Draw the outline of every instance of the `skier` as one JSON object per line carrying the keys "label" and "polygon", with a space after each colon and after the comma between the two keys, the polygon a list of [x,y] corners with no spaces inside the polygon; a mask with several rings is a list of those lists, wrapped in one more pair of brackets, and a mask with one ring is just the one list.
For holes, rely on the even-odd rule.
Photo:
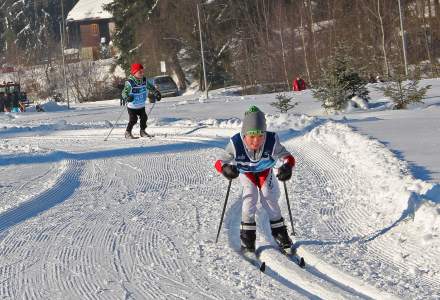
{"label": "skier", "polygon": [[0,112],[4,112],[5,107],[5,103],[6,97],[4,92],[2,91],[0,91]]}
{"label": "skier", "polygon": [[295,161],[294,157],[280,144],[278,135],[274,132],[266,131],[266,121],[264,113],[255,106],[251,106],[245,113],[242,125],[241,132],[232,136],[223,156],[215,164],[215,168],[227,178],[231,180],[238,177],[243,187],[242,196],[242,215],[240,232],[241,246],[243,251],[255,252],[256,228],[255,216],[258,199],[269,215],[272,234],[279,247],[284,249],[291,248],[292,242],[288,235],[287,228],[284,222],[278,202],[280,194],[279,186],[274,174],[273,168],[276,163],[281,163],[276,176],[281,181],[286,181],[290,179]]}
{"label": "skier", "polygon": [[11,112],[20,112],[19,106],[20,108],[19,98],[19,94],[17,90],[16,86],[11,86],[11,90],[10,88],[11,94],[11,99],[12,107]]}
{"label": "skier", "polygon": [[122,96],[122,92],[125,86],[125,80],[121,78],[117,77],[116,79],[115,77],[115,87],[119,90],[120,98],[120,106],[124,106],[127,104]]}
{"label": "skier", "polygon": [[122,97],[127,103],[127,109],[129,116],[129,122],[126,128],[125,138],[130,139],[136,138],[132,134],[132,128],[137,122],[139,115],[140,119],[140,137],[150,137],[150,135],[145,132],[148,117],[145,110],[145,104],[149,90],[154,96],[155,101],[160,101],[161,95],[159,91],[150,83],[147,80],[144,76],[144,69],[142,64],[136,63],[131,64],[131,73],[126,82],[122,93]]}
{"label": "skier", "polygon": [[294,80],[292,85],[293,87],[293,91],[301,91],[307,89],[305,81],[298,75],[295,80]]}

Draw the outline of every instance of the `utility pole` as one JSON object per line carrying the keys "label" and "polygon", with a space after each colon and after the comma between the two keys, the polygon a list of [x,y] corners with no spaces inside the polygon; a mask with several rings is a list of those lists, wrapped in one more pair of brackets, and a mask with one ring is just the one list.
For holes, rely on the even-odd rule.
{"label": "utility pole", "polygon": [[206,99],[209,99],[208,90],[207,80],[206,75],[206,71],[204,57],[203,45],[202,38],[201,24],[200,19],[200,15],[199,4],[197,4],[197,9],[198,23],[199,29],[200,43],[201,51],[202,63],[204,79],[205,91],[206,95]]}
{"label": "utility pole", "polygon": [[64,83],[64,87],[66,94],[67,106],[69,110],[70,108],[70,104],[69,97],[67,80],[65,64],[64,44],[65,28],[64,6],[63,1],[64,3],[64,0],[60,0],[61,2],[61,19],[62,17],[60,24],[60,40],[62,56],[63,71]]}
{"label": "utility pole", "polygon": [[403,26],[403,18],[402,9],[401,0],[398,0],[399,9],[400,21],[400,27],[402,39],[402,43],[403,53],[404,60],[405,72],[406,77],[408,77],[408,67],[407,60],[406,45],[406,41],[405,34]]}

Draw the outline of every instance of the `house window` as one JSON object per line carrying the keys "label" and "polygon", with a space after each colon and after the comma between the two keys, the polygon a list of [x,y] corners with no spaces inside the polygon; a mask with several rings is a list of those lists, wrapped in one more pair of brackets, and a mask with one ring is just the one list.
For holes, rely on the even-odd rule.
{"label": "house window", "polygon": [[99,34],[99,29],[98,24],[91,24],[92,32],[94,34]]}

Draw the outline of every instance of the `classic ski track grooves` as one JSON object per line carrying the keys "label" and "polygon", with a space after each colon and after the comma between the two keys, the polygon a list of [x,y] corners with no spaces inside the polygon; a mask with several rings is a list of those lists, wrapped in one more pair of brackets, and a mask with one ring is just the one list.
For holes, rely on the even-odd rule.
{"label": "classic ski track grooves", "polygon": [[[25,179],[26,182],[17,187],[14,187],[11,191],[10,185],[14,183],[8,183],[8,179],[7,176],[2,178],[2,181],[0,187],[0,194],[8,193],[8,197],[4,197],[4,199],[0,199],[0,205],[7,210],[14,208],[9,206],[12,204],[21,202],[25,199],[29,199],[45,191],[55,184],[61,173],[64,172],[68,162],[64,161],[55,165],[53,164],[45,164],[46,168],[32,168],[32,166],[24,166],[17,170],[15,165],[3,167],[5,173],[12,172],[15,174],[23,174],[16,176]],[[53,172],[55,168],[56,172]]]}
{"label": "classic ski track grooves", "polygon": [[[351,237],[358,234],[358,227],[343,226],[347,220],[359,218],[364,214],[355,209],[356,202],[350,201],[342,202],[324,187],[330,186],[336,191],[341,190],[354,184],[352,178],[347,180],[342,172],[343,162],[336,160],[324,149],[319,144],[314,144],[303,147],[304,141],[297,138],[289,140],[285,144],[297,158],[299,167],[294,176],[300,178],[298,189],[303,189],[312,184],[318,195],[307,201],[315,201],[318,207],[321,199],[327,198],[332,207],[325,210],[319,210],[315,213],[330,216],[329,221],[324,223],[329,227],[323,229],[324,237],[330,237],[337,242]],[[319,272],[307,268],[311,273],[299,268],[295,262],[291,262],[283,255],[276,250],[268,249],[261,252],[261,260],[266,262],[267,268],[277,272],[272,276],[276,279],[280,277],[291,282],[298,291],[309,297],[315,296],[326,299],[367,298],[371,297],[394,298],[391,294],[380,291],[371,286],[347,275],[332,279],[331,266],[321,270],[317,265],[311,266]],[[241,217],[240,204],[238,200],[232,206],[227,218],[230,242],[233,247],[237,248],[233,241],[235,235],[239,234],[234,228],[238,228]],[[260,235],[264,232],[264,237],[260,237],[266,245],[271,242],[270,229],[258,222]],[[296,202],[299,193],[292,193],[292,185],[296,188],[296,184],[289,183],[289,187],[292,203]],[[280,205],[285,208],[282,210],[286,213],[286,205],[283,191],[280,200]],[[264,213],[259,218],[263,223],[267,223],[267,217]],[[307,253],[305,249],[300,252],[305,256],[307,265]],[[287,212],[285,216],[290,231]],[[357,221],[351,224],[357,225]],[[332,281],[327,280],[327,276]],[[277,280],[282,282],[282,278]],[[337,205],[333,205],[336,201]],[[297,208],[299,212],[301,208]],[[270,271],[265,273],[270,274]]]}
{"label": "classic ski track grooves", "polygon": [[[229,252],[230,262],[221,251],[237,247],[237,235],[241,209],[238,184],[233,185],[224,228],[228,231],[229,244],[222,248],[212,241],[224,195],[224,183],[211,167],[219,143],[214,141],[211,148],[205,148],[212,138],[175,136],[171,139],[156,137],[150,142],[137,140],[146,148],[150,143],[156,147],[178,142],[183,151],[129,155],[90,160],[62,160],[48,173],[43,173],[41,178],[56,178],[55,183],[18,206],[0,214],[0,295],[5,298],[36,299],[57,299],[64,298],[81,299],[224,299],[265,297],[279,294],[283,297],[316,297],[337,299],[376,298],[392,298],[392,291],[381,291],[356,277],[350,277],[348,266],[340,265],[322,267],[319,262],[302,269],[275,250],[263,250],[262,257],[268,267],[267,275],[239,275],[250,280],[250,286],[236,286],[230,279],[240,274],[236,269],[252,270],[251,266]],[[314,238],[300,248],[307,261],[307,254],[337,264],[344,260],[331,253],[325,253],[325,249],[342,248],[358,242],[360,259],[366,259],[369,263],[387,265],[389,272],[407,272],[412,266],[421,265],[421,260],[440,255],[436,253],[408,261],[407,265],[389,263],[396,250],[386,234],[366,243],[362,243],[379,229],[364,226],[371,218],[368,208],[368,199],[376,195],[368,193],[372,180],[360,170],[344,168],[346,163],[335,157],[320,144],[299,136],[283,143],[297,156],[298,166],[288,187],[297,233]],[[422,275],[420,282],[440,291],[440,279]],[[266,244],[271,241],[269,228],[259,225],[262,234],[258,239]],[[204,273],[194,265],[199,260],[212,263],[213,268]],[[102,147],[101,139],[80,138],[86,144]],[[282,191],[280,202],[287,222],[286,205]],[[344,269],[346,276],[336,276],[336,269]],[[311,219],[321,222],[315,224],[301,223]],[[116,144],[127,149],[126,140]],[[203,141],[205,147],[198,147],[197,141]],[[306,212],[315,216],[302,217]],[[413,249],[418,250],[420,246],[410,245]],[[264,221],[264,214],[257,217]]]}
{"label": "classic ski track grooves", "polygon": [[[199,168],[200,158],[206,156],[207,150],[198,151],[194,145],[189,145],[191,151],[173,154],[153,154],[88,161],[67,161],[71,166],[62,174],[53,188],[42,193],[36,199],[24,203],[19,207],[24,208],[35,202],[28,210],[41,203],[60,201],[59,196],[72,194],[57,206],[47,210],[42,209],[40,216],[10,226],[11,220],[23,217],[27,210],[6,211],[7,218],[0,218],[0,225],[5,231],[0,243],[1,264],[0,271],[0,294],[7,297],[41,299],[46,298],[62,298],[64,294],[77,299],[125,299],[133,297],[141,299],[166,299],[183,297],[194,299],[213,299],[234,298],[218,289],[218,282],[201,273],[192,273],[191,262],[184,250],[181,238],[177,236],[170,225],[173,219],[185,216],[184,210],[176,210],[175,203],[166,199],[188,186],[202,186],[205,180],[204,173],[211,167],[207,162],[203,173]],[[205,187],[191,192],[204,194],[209,200],[217,194],[211,188]]]}
{"label": "classic ski track grooves", "polygon": [[[304,201],[313,201],[316,209],[312,209],[318,216],[312,218],[316,220],[323,219],[322,226],[318,227],[318,236],[323,241],[329,242],[329,245],[342,246],[339,250],[343,257],[344,251],[343,247],[348,246],[352,243],[357,243],[361,254],[360,259],[366,260],[365,265],[370,265],[373,269],[376,264],[387,266],[388,273],[395,273],[395,277],[402,276],[402,273],[410,274],[410,269],[415,266],[423,266],[430,257],[438,257],[440,253],[431,253],[422,258],[414,258],[403,264],[399,261],[394,261],[393,256],[401,250],[395,247],[392,238],[389,234],[380,235],[371,241],[364,242],[382,228],[370,228],[364,225],[374,218],[371,215],[369,197],[375,197],[371,183],[375,182],[360,170],[348,170],[342,161],[336,158],[324,147],[305,138],[291,139],[286,145],[299,160],[298,169],[295,173],[294,184],[289,185],[289,189],[294,199],[310,196],[307,192],[303,193],[308,185],[313,184],[315,197],[321,197],[316,199],[309,199]],[[440,278],[422,274],[417,277],[423,284],[430,288],[435,296],[435,290],[440,290]],[[406,247],[411,248],[410,253],[423,253],[422,245],[414,245],[407,242]],[[301,208],[295,200],[293,202],[297,209],[293,208],[301,214]],[[326,250],[322,247],[318,247],[320,255],[325,255]],[[381,297],[391,296],[392,291],[387,295],[383,291]],[[299,228],[306,228],[306,224],[299,223]],[[336,259],[333,263],[343,263],[343,261]],[[374,297],[374,294],[369,294],[369,287],[366,295]],[[328,192],[326,188],[330,186],[332,193]],[[372,270],[357,270],[362,273]],[[301,191],[292,192],[293,189]],[[296,220],[301,220],[300,215]]]}

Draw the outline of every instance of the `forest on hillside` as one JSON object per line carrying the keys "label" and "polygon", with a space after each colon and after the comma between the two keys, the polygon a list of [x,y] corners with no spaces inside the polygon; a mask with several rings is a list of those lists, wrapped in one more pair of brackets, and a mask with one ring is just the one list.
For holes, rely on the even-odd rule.
{"label": "forest on hillside", "polygon": [[[115,62],[126,69],[132,60],[141,61],[151,73],[160,73],[159,61],[164,60],[169,68],[179,79],[184,89],[185,82],[200,80],[202,89],[202,70],[200,44],[200,33],[203,45],[209,88],[235,83],[247,87],[263,84],[279,84],[291,87],[292,79],[299,74],[311,85],[319,79],[326,61],[338,51],[351,60],[354,68],[364,77],[380,75],[384,78],[395,73],[404,73],[405,60],[411,70],[416,70],[428,77],[440,76],[440,0],[233,0],[116,0],[105,8],[112,12],[116,25],[114,44],[120,51]],[[61,17],[61,1],[64,5],[65,15],[79,0],[1,0],[0,5],[0,47],[2,62],[17,65],[29,65],[59,59],[59,24]],[[199,6],[200,31],[198,13]]]}

